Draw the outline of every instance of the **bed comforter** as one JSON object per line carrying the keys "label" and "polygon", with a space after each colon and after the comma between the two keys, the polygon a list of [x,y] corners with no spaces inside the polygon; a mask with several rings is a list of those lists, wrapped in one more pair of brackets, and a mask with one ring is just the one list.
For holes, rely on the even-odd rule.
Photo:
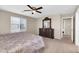
{"label": "bed comforter", "polygon": [[34,35],[26,32],[18,32],[20,33],[16,33],[8,34],[0,35],[0,53],[30,53],[39,51],[40,49],[44,47],[44,45],[43,38],[39,36]]}

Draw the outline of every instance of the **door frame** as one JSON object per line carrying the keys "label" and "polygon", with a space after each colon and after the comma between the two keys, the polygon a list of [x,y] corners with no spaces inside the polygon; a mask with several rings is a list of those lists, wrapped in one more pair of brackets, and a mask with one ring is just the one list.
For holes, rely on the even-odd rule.
{"label": "door frame", "polygon": [[62,21],[61,26],[62,24],[61,29],[61,37],[62,39],[64,35],[63,34],[64,29],[63,22],[64,24],[64,19],[72,18],[71,19],[71,37],[72,43],[74,39],[73,38],[73,27],[74,29],[73,22],[73,16],[64,16],[63,18],[62,16],[62,19],[61,23]]}

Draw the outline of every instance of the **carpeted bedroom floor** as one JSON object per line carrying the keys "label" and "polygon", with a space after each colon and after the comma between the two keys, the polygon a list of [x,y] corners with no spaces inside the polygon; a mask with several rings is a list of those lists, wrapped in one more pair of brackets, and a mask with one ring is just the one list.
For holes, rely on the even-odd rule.
{"label": "carpeted bedroom floor", "polygon": [[69,39],[71,38],[64,38],[61,40],[56,39],[44,38],[45,46],[45,47],[42,51],[42,53],[78,53],[79,52],[78,47],[73,44],[75,43],[71,43],[73,42]]}

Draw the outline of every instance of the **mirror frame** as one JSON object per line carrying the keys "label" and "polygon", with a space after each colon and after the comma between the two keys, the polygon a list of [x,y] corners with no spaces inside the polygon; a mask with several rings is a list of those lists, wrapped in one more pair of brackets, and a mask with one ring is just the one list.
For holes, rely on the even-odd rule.
{"label": "mirror frame", "polygon": [[51,18],[45,17],[42,22],[43,29],[44,27],[45,29],[44,24],[45,23],[43,22],[48,21],[50,22],[49,27],[50,29],[51,27]]}

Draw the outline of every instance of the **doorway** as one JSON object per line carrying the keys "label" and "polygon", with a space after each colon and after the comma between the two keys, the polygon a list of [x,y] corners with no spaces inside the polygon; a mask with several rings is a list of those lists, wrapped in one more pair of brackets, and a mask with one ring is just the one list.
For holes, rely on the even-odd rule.
{"label": "doorway", "polygon": [[64,22],[63,26],[64,24],[64,31],[63,35],[66,36],[71,36],[71,19],[69,17],[68,19],[64,19],[63,24]]}
{"label": "doorway", "polygon": [[73,32],[72,29],[73,24],[72,26],[73,22],[72,24],[72,18],[63,18],[63,39],[68,42],[72,42],[73,41],[72,38],[73,40],[72,35]]}

